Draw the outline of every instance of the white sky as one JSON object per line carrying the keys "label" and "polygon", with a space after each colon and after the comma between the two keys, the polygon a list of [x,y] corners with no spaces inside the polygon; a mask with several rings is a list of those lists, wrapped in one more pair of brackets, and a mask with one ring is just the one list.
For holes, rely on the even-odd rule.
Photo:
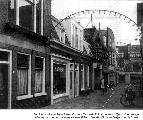
{"label": "white sky", "polygon": [[[142,2],[143,2],[142,0],[52,0],[52,15],[60,19],[64,18],[71,14],[84,10],[93,10],[98,9],[102,10],[104,9],[118,12],[123,14],[127,16],[133,20],[137,23],[137,3]],[[104,28],[109,27],[113,30],[115,37],[116,42],[129,43],[133,44],[136,37],[136,27],[134,27],[129,23],[126,21],[122,19],[118,19],[117,17],[114,19],[112,19],[109,15],[103,17],[101,14],[100,16],[95,14],[93,18],[94,20],[94,24],[97,28],[100,21],[101,27],[101,29],[106,29]],[[88,22],[84,23],[87,24]]]}

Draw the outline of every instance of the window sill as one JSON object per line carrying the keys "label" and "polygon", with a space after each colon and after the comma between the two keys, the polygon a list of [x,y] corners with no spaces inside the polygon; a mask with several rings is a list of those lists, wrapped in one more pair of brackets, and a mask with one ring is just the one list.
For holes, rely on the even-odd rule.
{"label": "window sill", "polygon": [[34,96],[35,97],[46,95],[48,94],[44,92],[42,93],[35,93]]}
{"label": "window sill", "polygon": [[47,41],[48,38],[47,37],[40,34],[34,32],[30,30],[26,29],[25,28],[15,24],[11,22],[7,22],[5,26],[5,32],[10,32],[15,33],[13,32],[20,33],[21,33],[27,36],[28,37],[33,38],[33,40],[38,40],[39,41],[40,39],[40,42],[49,43],[48,39]]}
{"label": "window sill", "polygon": [[34,96],[32,95],[24,95],[22,96],[16,96],[18,97],[15,99],[20,100],[31,98]]}
{"label": "window sill", "polygon": [[65,93],[61,94],[55,95],[54,94],[53,99],[61,98],[60,97],[68,96],[68,93]]}

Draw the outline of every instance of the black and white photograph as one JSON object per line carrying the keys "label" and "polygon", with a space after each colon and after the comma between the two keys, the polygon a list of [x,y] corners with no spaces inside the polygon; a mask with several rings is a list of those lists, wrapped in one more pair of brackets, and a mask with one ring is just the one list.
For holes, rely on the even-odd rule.
{"label": "black and white photograph", "polygon": [[43,110],[48,112],[51,110],[76,110],[89,110],[143,110],[143,0],[0,0],[0,111],[5,110],[34,110]]}

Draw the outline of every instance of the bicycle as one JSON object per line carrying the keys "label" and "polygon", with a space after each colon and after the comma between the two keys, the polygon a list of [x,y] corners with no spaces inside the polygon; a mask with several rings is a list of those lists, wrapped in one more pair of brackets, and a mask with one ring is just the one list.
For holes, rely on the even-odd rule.
{"label": "bicycle", "polygon": [[125,87],[124,92],[121,96],[120,99],[120,103],[125,107],[126,107],[138,106],[138,102],[137,104],[138,101],[139,96],[140,98],[140,93],[139,95],[140,91],[136,89],[140,88],[139,87],[138,85],[129,84],[129,85]]}

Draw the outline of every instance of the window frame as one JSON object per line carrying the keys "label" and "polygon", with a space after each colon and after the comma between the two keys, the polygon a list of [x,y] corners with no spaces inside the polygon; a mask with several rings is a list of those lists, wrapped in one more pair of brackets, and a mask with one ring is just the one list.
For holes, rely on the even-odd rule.
{"label": "window frame", "polygon": [[[56,54],[51,54],[51,71],[50,69],[51,73],[51,103],[52,105],[55,101],[54,100],[61,97],[68,96],[70,95],[69,90],[70,86],[69,82],[70,83],[69,79],[70,80],[69,76],[70,74],[69,70],[70,72],[69,65],[71,59],[66,57],[61,56]],[[67,77],[66,82],[66,93],[64,94],[54,95],[53,92],[53,63],[66,64],[66,79]]]}
{"label": "window frame", "polygon": [[[65,88],[65,92],[58,94],[54,94],[54,88],[53,91],[53,95],[54,99],[60,97],[58,96],[63,96],[68,94],[67,87],[67,82],[68,76],[67,71],[68,73],[67,69],[68,71],[68,67],[67,63],[64,62],[64,63],[53,61],[53,67],[54,65],[54,64],[59,65],[64,65],[66,69],[66,77],[65,75],[66,78],[65,83],[66,81],[65,85],[66,89]],[[53,87],[54,85],[54,66],[53,68]]]}
{"label": "window frame", "polygon": [[[38,57],[43,59],[43,67],[42,71],[43,69],[43,74],[42,87],[42,91],[38,93],[34,93],[35,98],[37,96],[47,95],[45,88],[45,57],[37,56],[35,56],[35,58]],[[34,68],[34,70],[36,69],[38,68]],[[35,86],[34,84],[34,88],[35,90]],[[35,73],[34,74],[35,76]],[[34,78],[34,80],[35,80],[35,79]]]}
{"label": "window frame", "polygon": [[[28,76],[28,94],[26,95],[17,95],[16,99],[19,100],[30,98],[34,97],[33,96],[31,93],[31,55],[29,54],[18,52],[17,51],[17,55],[20,54],[21,54],[29,56],[29,63]],[[18,79],[17,78],[17,80],[18,80]]]}
{"label": "window frame", "polygon": [[[34,19],[33,23],[34,21],[33,26],[33,30],[31,30],[27,28],[26,28],[23,26],[20,27],[22,27],[33,32],[37,33],[36,29],[37,31],[36,27],[37,28],[36,24],[37,22],[36,21],[37,17],[36,19],[37,14],[36,16],[37,12],[36,14],[37,7],[36,4],[36,0],[33,0],[33,3],[29,0],[24,0],[30,4],[33,4],[34,9],[33,7],[33,21]],[[15,18],[16,16],[15,21],[16,21],[15,24],[19,26],[20,26],[20,19],[19,16],[20,16],[19,13],[20,15],[19,11],[20,13],[19,9],[20,7],[19,6],[20,0],[14,0],[14,5],[15,3],[14,7],[15,5],[15,11],[14,9],[15,13]],[[40,31],[41,29],[40,35],[43,35],[43,13],[44,15],[43,7],[43,3],[44,5],[43,0],[39,0],[41,1],[41,18],[40,22],[41,20]]]}

